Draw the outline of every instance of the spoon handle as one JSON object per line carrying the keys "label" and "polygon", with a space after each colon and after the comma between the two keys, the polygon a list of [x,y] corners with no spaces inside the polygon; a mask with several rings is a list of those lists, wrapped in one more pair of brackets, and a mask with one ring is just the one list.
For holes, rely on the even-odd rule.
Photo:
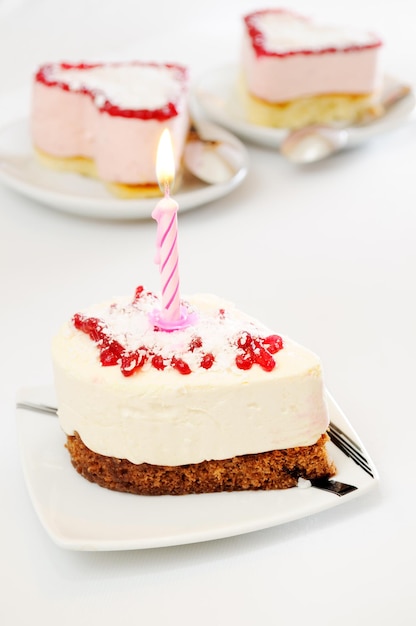
{"label": "spoon handle", "polygon": [[410,114],[415,109],[416,100],[415,95],[409,90],[403,98],[403,92],[398,91],[396,97],[392,97],[386,104],[386,111],[384,115],[370,123],[364,124],[360,126],[353,126],[347,129],[347,142],[348,146],[354,146],[366,141],[371,138],[380,134],[393,130],[403,123],[405,118],[409,118]]}

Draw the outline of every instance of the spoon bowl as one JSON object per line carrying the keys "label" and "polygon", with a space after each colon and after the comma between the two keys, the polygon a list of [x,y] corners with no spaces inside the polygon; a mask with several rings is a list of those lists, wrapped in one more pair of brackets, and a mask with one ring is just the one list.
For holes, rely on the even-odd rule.
{"label": "spoon bowl", "polygon": [[348,138],[348,134],[346,130],[317,125],[315,126],[309,126],[289,134],[282,144],[280,150],[281,154],[293,163],[302,164],[312,163],[321,160],[342,149],[347,144]]}
{"label": "spoon bowl", "polygon": [[392,82],[385,87],[381,100],[381,107],[382,113],[359,124],[347,127],[317,125],[305,127],[289,132],[280,147],[280,153],[288,160],[296,164],[308,164],[322,160],[348,147],[357,146],[369,139],[384,132],[392,130],[401,124],[406,117],[413,111],[416,103],[415,96],[408,86]]}
{"label": "spoon bowl", "polygon": [[226,183],[234,177],[241,167],[241,153],[237,146],[216,136],[209,126],[204,125],[197,128],[192,125],[184,151],[184,163],[186,170],[202,181],[208,184],[217,184]]}

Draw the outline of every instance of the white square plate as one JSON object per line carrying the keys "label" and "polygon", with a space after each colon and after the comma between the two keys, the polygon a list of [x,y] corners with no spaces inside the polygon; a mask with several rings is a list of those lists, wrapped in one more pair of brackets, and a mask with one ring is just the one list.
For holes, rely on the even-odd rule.
{"label": "white square plate", "polygon": [[[366,493],[378,483],[378,475],[374,465],[355,432],[333,399],[328,393],[330,420],[359,445],[374,476],[369,475],[331,443],[327,445],[338,470],[335,480],[355,485],[357,489],[342,497],[310,487],[273,491],[255,491],[181,496],[140,496],[110,491],[88,482],[73,469],[65,444],[66,438],[55,416],[42,414],[29,410],[17,409],[16,414],[22,463],[29,494],[39,519],[52,540],[61,547],[76,550],[102,551],[140,549],[185,544],[227,537],[267,528],[301,518],[342,504]],[[17,402],[34,402],[56,406],[53,388],[20,389]]]}

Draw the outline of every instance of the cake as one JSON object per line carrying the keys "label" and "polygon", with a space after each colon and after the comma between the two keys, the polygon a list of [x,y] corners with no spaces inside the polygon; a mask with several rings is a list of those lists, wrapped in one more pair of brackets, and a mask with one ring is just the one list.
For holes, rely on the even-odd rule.
{"label": "cake", "polygon": [[296,128],[312,124],[339,122],[355,122],[380,113],[379,94],[382,80],[380,57],[382,42],[376,35],[354,28],[321,24],[291,12],[279,9],[266,9],[248,14],[244,18],[241,64],[242,74],[242,93],[248,119],[252,123],[271,127]]}
{"label": "cake", "polygon": [[201,294],[181,300],[193,324],[168,333],[153,322],[161,301],[156,295],[140,286],[132,297],[118,297],[76,313],[53,338],[52,352],[59,419],[73,466],[86,479],[108,489],[144,495],[177,495],[226,491],[283,489],[297,486],[299,479],[309,480],[333,476],[335,468],[326,451],[328,417],[320,360],[314,353],[287,338],[280,336],[218,296]]}
{"label": "cake", "polygon": [[66,170],[96,177],[102,181],[112,193],[120,197],[153,196],[160,195],[155,169],[157,146],[163,129],[168,128],[172,138],[176,171],[180,174],[182,157],[189,126],[188,95],[188,69],[180,65],[136,62],[124,63],[54,63],[40,66],[34,78],[31,119],[31,130],[35,152],[42,163],[55,169]]}

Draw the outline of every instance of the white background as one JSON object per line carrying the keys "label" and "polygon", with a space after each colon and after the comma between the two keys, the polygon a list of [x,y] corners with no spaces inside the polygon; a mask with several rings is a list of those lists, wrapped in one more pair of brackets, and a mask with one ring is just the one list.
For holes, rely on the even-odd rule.
{"label": "white background", "polygon": [[[322,357],[327,385],[361,437],[380,472],[380,487],[361,499],[304,520],[239,537],[180,547],[115,553],[67,552],[55,546],[42,528],[30,504],[21,470],[15,430],[14,397],[19,386],[51,383],[50,339],[61,323],[80,307],[115,295],[132,293],[138,283],[157,290],[159,282],[154,256],[155,224],[152,220],[120,222],[86,220],[47,209],[0,186],[1,399],[0,622],[6,626],[133,623],[198,625],[227,624],[349,624],[406,625],[415,623],[414,579],[416,474],[414,470],[415,398],[416,126],[414,122],[355,151],[305,169],[294,168],[271,149],[249,145],[251,165],[247,179],[232,195],[179,216],[179,237],[182,292],[212,291],[228,298],[269,325],[316,351]],[[140,59],[183,62],[189,66],[194,79],[214,67],[238,61],[242,14],[266,6],[260,1],[123,0],[0,0],[0,123],[28,114],[31,76],[37,65],[50,60]],[[285,6],[327,21],[369,26],[381,34],[386,43],[384,58],[387,71],[416,85],[415,7],[413,0],[339,2],[288,0]]]}

